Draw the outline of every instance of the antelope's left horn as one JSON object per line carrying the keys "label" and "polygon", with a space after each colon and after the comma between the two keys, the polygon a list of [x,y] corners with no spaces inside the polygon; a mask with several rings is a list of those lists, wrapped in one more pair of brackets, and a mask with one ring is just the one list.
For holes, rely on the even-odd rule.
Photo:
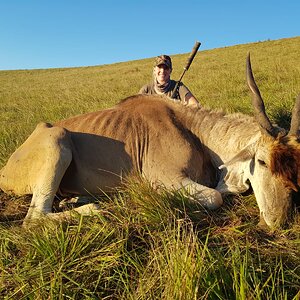
{"label": "antelope's left horn", "polygon": [[265,111],[265,108],[264,103],[259,90],[254,79],[250,59],[250,53],[248,53],[246,64],[246,72],[247,82],[251,92],[252,92],[252,104],[254,108],[254,114],[256,119],[260,126],[262,133],[273,136],[274,138],[276,135],[275,130],[268,117]]}

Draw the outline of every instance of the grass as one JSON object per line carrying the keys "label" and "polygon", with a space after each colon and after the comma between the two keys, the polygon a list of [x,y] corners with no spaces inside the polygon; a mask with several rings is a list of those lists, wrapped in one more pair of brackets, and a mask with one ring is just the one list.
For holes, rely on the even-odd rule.
{"label": "grass", "polygon": [[0,231],[1,244],[0,261],[0,295],[5,299],[244,299],[296,299],[300,286],[299,265],[300,261],[299,236],[299,227],[278,233],[262,232],[256,226],[257,209],[247,210],[243,202],[237,201],[215,213],[209,213],[190,203],[180,193],[156,192],[146,183],[140,183],[138,190],[136,184],[131,183],[122,191],[100,203],[102,213],[89,218],[75,217],[72,222],[63,224],[48,223],[27,230],[18,226],[3,225]]}
{"label": "grass", "polygon": [[[209,212],[189,201],[180,192],[154,191],[147,182],[131,181],[113,195],[108,195],[100,199],[101,213],[90,217],[75,216],[71,222],[59,224],[48,222],[29,229],[21,228],[20,223],[28,207],[29,197],[14,197],[0,194],[0,298],[8,299],[201,299],[300,299],[300,216],[296,213],[289,227],[272,232],[258,228],[258,209],[253,195],[228,198],[222,208],[215,212]],[[110,107],[121,99],[137,92],[142,85],[151,79],[152,59],[84,68],[37,70],[0,71],[0,166],[2,166],[17,146],[21,144],[40,120],[51,122],[77,114]],[[252,113],[248,91],[245,81],[245,57],[250,50],[254,74],[266,104],[267,111],[271,118],[285,128],[289,127],[290,112],[295,98],[300,91],[300,37],[274,41],[269,41],[199,52],[189,71],[185,75],[184,81],[203,105],[231,112]],[[178,78],[188,55],[182,54],[173,57],[173,78]]]}

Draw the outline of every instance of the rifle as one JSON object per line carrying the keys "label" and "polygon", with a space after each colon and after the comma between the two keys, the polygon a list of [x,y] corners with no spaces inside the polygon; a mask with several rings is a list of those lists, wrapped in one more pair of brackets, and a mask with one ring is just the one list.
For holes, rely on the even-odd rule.
{"label": "rifle", "polygon": [[171,96],[171,98],[175,98],[178,92],[179,84],[180,84],[183,77],[185,73],[189,68],[193,60],[196,55],[199,48],[201,44],[200,42],[196,41],[196,42],[187,61],[183,71],[180,77],[175,86],[175,88]]}

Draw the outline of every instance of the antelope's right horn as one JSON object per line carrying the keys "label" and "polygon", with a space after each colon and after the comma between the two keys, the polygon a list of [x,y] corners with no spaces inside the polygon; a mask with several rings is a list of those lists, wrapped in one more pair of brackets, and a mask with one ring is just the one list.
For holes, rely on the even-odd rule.
{"label": "antelope's right horn", "polygon": [[298,132],[300,124],[300,93],[296,99],[292,113],[291,122],[290,130],[288,134],[289,135],[298,135]]}

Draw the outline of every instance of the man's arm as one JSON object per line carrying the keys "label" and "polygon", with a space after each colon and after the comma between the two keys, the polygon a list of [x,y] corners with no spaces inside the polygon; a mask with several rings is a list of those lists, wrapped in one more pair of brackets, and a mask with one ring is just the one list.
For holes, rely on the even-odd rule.
{"label": "man's arm", "polygon": [[186,93],[185,100],[185,102],[187,106],[196,107],[201,107],[200,103],[199,102],[193,95],[190,91],[187,95]]}

